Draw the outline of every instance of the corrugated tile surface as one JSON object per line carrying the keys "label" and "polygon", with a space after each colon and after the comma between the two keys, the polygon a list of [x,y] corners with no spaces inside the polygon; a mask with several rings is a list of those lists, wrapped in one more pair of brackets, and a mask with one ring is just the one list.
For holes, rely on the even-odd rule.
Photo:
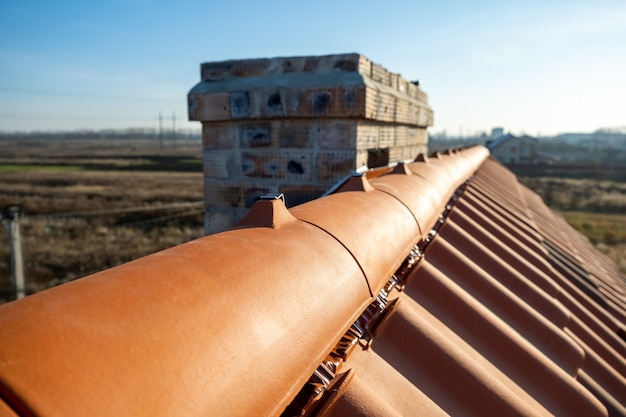
{"label": "corrugated tile surface", "polygon": [[569,226],[482,148],[478,147],[417,158],[415,162],[372,171],[349,180],[332,195],[287,210],[280,200],[262,200],[232,231],[210,236],[0,307],[0,415],[176,415],[437,416],[450,415],[485,416],[626,416],[626,307],[624,278],[614,264]]}

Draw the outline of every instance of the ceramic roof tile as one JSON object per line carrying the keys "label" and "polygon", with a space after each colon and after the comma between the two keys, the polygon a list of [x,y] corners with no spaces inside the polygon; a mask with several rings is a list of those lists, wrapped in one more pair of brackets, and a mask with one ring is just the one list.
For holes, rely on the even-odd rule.
{"label": "ceramic roof tile", "polygon": [[505,374],[458,335],[418,303],[409,297],[402,297],[402,301],[390,312],[391,316],[379,332],[380,339],[372,349],[376,351],[438,405],[451,415],[484,415],[488,414],[503,415],[549,415],[546,409]]}
{"label": "ceramic roof tile", "polygon": [[[429,248],[428,259],[424,261],[424,265],[430,265],[446,276],[454,278],[454,283],[461,288],[536,346],[562,368],[573,375],[583,362],[584,350],[560,331],[569,319],[569,312],[542,292],[532,293],[534,296],[523,298],[487,272],[444,239],[436,239]],[[424,273],[419,267],[415,273],[417,277]],[[455,263],[448,262],[450,255],[454,256]]]}
{"label": "ceramic roof tile", "polygon": [[415,300],[494,365],[511,380],[529,394],[545,408],[555,415],[572,415],[578,412],[584,415],[601,415],[598,405],[570,374],[558,366],[534,345],[485,306],[454,283],[454,276],[447,276],[425,262],[418,268],[418,272],[407,287],[406,294]]}
{"label": "ceramic roof tile", "polygon": [[185,244],[1,307],[0,312],[0,415],[62,416],[79,413],[90,415],[272,415],[342,416],[545,415],[626,416],[626,284],[617,267],[570,227],[481,146],[418,157],[414,163],[371,171],[336,188],[336,193],[287,210],[279,199],[258,201],[245,219],[232,230]]}

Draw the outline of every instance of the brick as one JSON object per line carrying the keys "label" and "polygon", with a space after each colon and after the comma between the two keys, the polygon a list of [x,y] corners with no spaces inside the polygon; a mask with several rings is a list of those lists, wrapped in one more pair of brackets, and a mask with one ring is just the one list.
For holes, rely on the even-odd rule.
{"label": "brick", "polygon": [[359,123],[357,127],[356,147],[360,150],[378,147],[378,141],[379,135],[380,125],[375,124],[371,123]]}
{"label": "brick", "polygon": [[238,174],[237,170],[236,153],[232,150],[215,150],[205,149],[203,152],[203,161],[204,175],[208,177],[219,178],[225,178],[232,177]]}
{"label": "brick", "polygon": [[198,120],[202,121],[207,120],[225,120],[231,118],[231,112],[230,93],[219,92],[218,93],[202,94],[190,94],[188,98],[188,111],[190,120]]}
{"label": "brick", "polygon": [[216,123],[203,123],[202,136],[203,147],[206,149],[233,149],[236,145],[239,139],[239,127],[236,125],[225,123],[218,124]]}
{"label": "brick", "polygon": [[420,117],[420,115],[422,108],[414,103],[408,103],[407,118],[408,119],[413,121],[413,123],[418,125],[419,126],[426,126],[427,124],[427,120]]}
{"label": "brick", "polygon": [[411,114],[409,109],[414,105],[408,101],[404,100],[397,100],[395,104],[395,116],[394,121],[397,123],[405,123],[409,124],[411,119]]}
{"label": "brick", "polygon": [[335,105],[334,101],[336,100],[336,91],[332,89],[316,89],[308,91],[308,98],[307,102],[308,106],[308,112],[313,116],[327,115],[331,114],[331,110]]}
{"label": "brick", "polygon": [[375,81],[380,83],[384,85],[391,86],[390,73],[386,69],[381,66],[377,64],[372,64],[371,74],[371,78]]}
{"label": "brick", "polygon": [[428,133],[426,129],[411,128],[412,136],[413,134],[412,139],[410,143],[419,144],[420,148],[424,146],[427,146],[428,142]]}
{"label": "brick", "polygon": [[[314,118],[323,117],[329,117],[338,118],[347,117],[351,118],[356,117],[364,117],[366,97],[365,88],[357,86],[337,86],[326,88],[291,88],[283,91],[281,97],[285,117],[310,117]],[[254,117],[263,117],[263,114],[255,114]]]}
{"label": "brick", "polygon": [[417,118],[417,122],[419,126],[432,126],[434,123],[434,119],[432,110],[428,108],[421,107],[419,110],[418,116]]}
{"label": "brick", "polygon": [[390,84],[391,88],[395,90],[400,91],[399,87],[401,78],[399,75],[400,74],[389,73]]}
{"label": "brick", "polygon": [[254,92],[253,106],[254,108],[253,114],[255,117],[266,118],[285,117],[285,108],[283,104],[284,100],[282,89],[265,89]]}
{"label": "brick", "polygon": [[226,208],[244,207],[242,192],[242,184],[237,182],[217,180],[205,178],[204,183],[205,206],[209,208],[213,207]]}
{"label": "brick", "polygon": [[308,181],[312,179],[312,158],[310,152],[292,152],[286,152],[286,161],[285,170],[286,168],[285,178]]}
{"label": "brick", "polygon": [[309,152],[292,152],[280,150],[272,151],[242,152],[241,160],[242,174],[247,177],[260,178],[281,178],[307,180],[311,180],[311,158]]}
{"label": "brick", "polygon": [[317,142],[321,150],[322,149],[353,149],[356,145],[356,127],[354,122],[343,120],[333,120],[325,121],[324,120],[317,122],[310,122],[311,128],[317,135]]}
{"label": "brick", "polygon": [[251,117],[252,113],[252,108],[251,101],[250,92],[246,91],[239,91],[230,93],[230,117],[234,119],[243,119]]}
{"label": "brick", "polygon": [[279,148],[310,148],[314,146],[309,131],[312,127],[313,123],[309,120],[303,121],[299,121],[281,120],[272,124],[273,143]]}
{"label": "brick", "polygon": [[411,142],[412,138],[412,134],[411,129],[407,126],[401,125],[394,128],[394,142],[393,146],[405,146]]}
{"label": "brick", "polygon": [[396,131],[397,127],[386,126],[382,126],[379,130],[378,145],[379,148],[386,148],[393,147],[396,143],[395,144],[396,135]]}
{"label": "brick", "polygon": [[399,147],[395,147],[389,150],[388,160],[388,163],[393,163],[397,162],[402,161],[404,160],[403,155],[404,152],[403,148]]}
{"label": "brick", "polygon": [[324,181],[335,181],[340,179],[356,169],[355,163],[356,156],[354,151],[338,151],[336,152],[320,152],[317,156],[317,179]]}
{"label": "brick", "polygon": [[[283,95],[284,99],[283,106],[286,116],[291,117],[306,115],[308,111],[306,107],[306,97],[308,92],[302,89],[292,88],[284,91]],[[301,107],[305,107],[302,110]]]}
{"label": "brick", "polygon": [[354,117],[363,118],[365,117],[365,113],[366,91],[365,87],[357,86],[353,86],[349,87],[343,87],[343,104],[346,110],[346,114],[349,114]]}
{"label": "brick", "polygon": [[[227,211],[235,222],[251,206],[259,195],[278,192],[286,193],[287,205],[293,206],[321,195],[338,180],[360,167],[378,165],[412,159],[420,152],[426,152],[427,136],[426,127],[433,124],[433,113],[427,102],[427,97],[417,86],[359,54],[336,55],[225,61],[201,65],[202,79],[188,94],[190,120],[200,120],[203,124],[205,203],[207,207]],[[216,214],[212,223],[222,226],[229,222],[227,215]]]}
{"label": "brick", "polygon": [[234,64],[234,61],[228,61],[224,62],[217,62],[205,63],[201,65],[201,77],[202,81],[217,81],[227,79]]}
{"label": "brick", "polygon": [[270,123],[260,123],[258,124],[249,124],[241,125],[239,129],[239,146],[241,149],[252,148],[269,148],[272,144],[271,126]]}
{"label": "brick", "polygon": [[272,60],[268,59],[252,59],[250,60],[235,60],[220,62],[205,63],[201,65],[201,77],[203,81],[220,81],[238,78],[245,78],[257,76],[264,76],[269,74],[268,70],[272,64]]}
{"label": "brick", "polygon": [[326,73],[336,71],[353,72],[360,71],[363,62],[370,63],[366,58],[358,54],[342,54],[338,55],[293,57],[282,57],[267,59],[253,59],[203,63],[201,67],[201,80],[206,81],[224,81],[239,78],[262,77],[284,74],[295,72]]}
{"label": "brick", "polygon": [[[283,117],[309,117],[364,118],[382,121],[424,126],[432,125],[432,111],[427,104],[427,96],[415,85],[358,54],[347,54],[316,57],[298,57],[228,61],[202,64],[202,81],[189,92],[189,115],[191,120],[210,121],[227,120],[272,119]],[[232,91],[234,82],[238,79],[247,79],[241,86],[240,90]]]}
{"label": "brick", "polygon": [[258,196],[277,192],[277,186],[267,183],[240,183],[229,181],[221,181],[205,178],[205,206],[208,208],[221,208],[225,209],[234,208],[251,208]]}
{"label": "brick", "polygon": [[358,150],[357,153],[355,166],[357,170],[358,169],[362,167],[367,167],[368,165],[369,152],[366,150]]}
{"label": "brick", "polygon": [[391,93],[374,88],[368,88],[367,91],[366,106],[365,113],[367,118],[379,121],[391,122],[395,122],[395,103],[396,99]]}

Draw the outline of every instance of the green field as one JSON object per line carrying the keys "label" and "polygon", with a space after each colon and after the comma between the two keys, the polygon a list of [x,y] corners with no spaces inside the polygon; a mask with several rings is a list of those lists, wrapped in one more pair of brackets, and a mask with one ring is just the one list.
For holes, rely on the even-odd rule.
{"label": "green field", "polygon": [[560,213],[574,228],[589,238],[592,243],[597,244],[603,243],[609,245],[626,244],[626,214],[615,214],[595,213],[576,211],[565,211]]}

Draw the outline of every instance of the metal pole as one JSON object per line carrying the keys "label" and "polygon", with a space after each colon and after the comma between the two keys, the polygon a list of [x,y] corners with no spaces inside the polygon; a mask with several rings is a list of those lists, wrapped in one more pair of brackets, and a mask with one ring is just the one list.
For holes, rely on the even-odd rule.
{"label": "metal pole", "polygon": [[175,113],[172,113],[172,137],[173,149],[176,149],[176,127],[175,129],[176,118]]}
{"label": "metal pole", "polygon": [[163,148],[163,129],[162,124],[163,120],[162,119],[162,115],[160,111],[159,114],[159,139],[160,149],[162,152]]}
{"label": "metal pole", "polygon": [[22,298],[26,295],[25,286],[25,282],[23,270],[23,262],[21,244],[21,238],[20,234],[19,221],[23,212],[20,206],[14,205],[6,207],[4,210],[1,217],[3,225],[8,229],[11,254],[11,263],[13,275],[13,286],[16,299]]}

